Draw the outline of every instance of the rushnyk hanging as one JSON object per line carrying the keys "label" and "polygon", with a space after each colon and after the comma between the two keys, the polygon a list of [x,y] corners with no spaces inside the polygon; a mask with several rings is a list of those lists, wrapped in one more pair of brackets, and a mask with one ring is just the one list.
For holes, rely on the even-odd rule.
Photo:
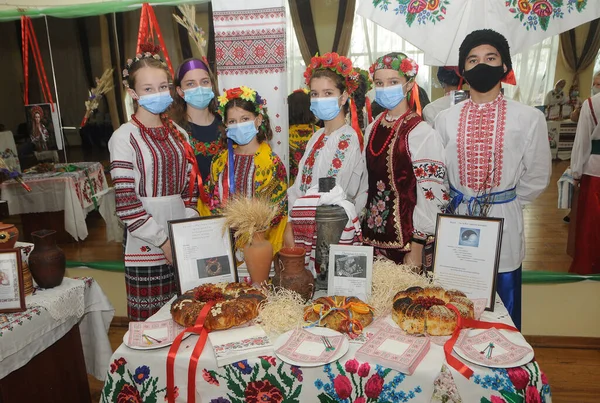
{"label": "rushnyk hanging", "polygon": [[217,72],[221,91],[243,85],[255,89],[265,100],[269,113],[273,134],[271,147],[287,167],[289,159],[287,94],[291,91],[287,87],[286,64],[286,17],[284,0],[264,0],[260,2],[251,2],[244,0],[212,0],[216,52]]}

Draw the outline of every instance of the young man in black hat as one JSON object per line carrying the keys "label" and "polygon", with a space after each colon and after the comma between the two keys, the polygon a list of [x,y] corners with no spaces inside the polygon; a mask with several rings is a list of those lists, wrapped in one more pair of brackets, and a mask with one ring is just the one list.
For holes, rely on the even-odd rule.
{"label": "young man in black hat", "polygon": [[437,115],[442,111],[451,107],[452,106],[451,91],[456,91],[460,83],[460,77],[457,73],[459,68],[455,66],[438,67],[437,77],[445,93],[443,97],[437,99],[423,108],[423,119],[432,126],[434,126],[434,122]]}
{"label": "young man in black hat", "polygon": [[515,84],[508,43],[502,35],[492,30],[485,29],[472,32],[466,37],[459,50],[459,71],[471,88],[470,99],[440,113],[435,120],[435,126],[445,146],[448,177],[451,189],[451,200],[449,209],[456,214],[504,218],[504,224],[497,287],[497,291],[519,330],[521,325],[521,265],[525,255],[525,238],[522,208],[539,196],[548,185],[551,174],[551,157],[547,133],[547,127],[543,113],[532,107],[505,98],[501,92],[501,82]]}

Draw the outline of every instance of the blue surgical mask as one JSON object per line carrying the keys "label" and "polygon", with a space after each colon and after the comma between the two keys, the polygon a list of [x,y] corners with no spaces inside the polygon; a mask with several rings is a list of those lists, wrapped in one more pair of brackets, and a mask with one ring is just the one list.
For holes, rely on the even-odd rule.
{"label": "blue surgical mask", "polygon": [[229,124],[227,127],[227,137],[232,140],[239,145],[245,145],[251,142],[253,138],[257,135],[258,131],[253,120],[237,124]]}
{"label": "blue surgical mask", "polygon": [[214,97],[214,93],[210,87],[205,87],[200,86],[193,88],[184,90],[184,99],[186,103],[198,109],[203,109],[207,107],[210,102]]}
{"label": "blue surgical mask", "polygon": [[375,100],[379,105],[388,110],[392,110],[404,100],[405,96],[403,89],[403,85],[393,85],[395,86],[383,87],[377,87]]}
{"label": "blue surgical mask", "polygon": [[139,105],[151,113],[156,114],[160,114],[166,111],[173,101],[169,91],[165,91],[161,92],[140,96],[138,100]]}
{"label": "blue surgical mask", "polygon": [[339,97],[328,97],[324,98],[311,98],[311,104],[310,109],[317,118],[324,121],[329,121],[334,119],[340,112],[340,106],[338,102]]}

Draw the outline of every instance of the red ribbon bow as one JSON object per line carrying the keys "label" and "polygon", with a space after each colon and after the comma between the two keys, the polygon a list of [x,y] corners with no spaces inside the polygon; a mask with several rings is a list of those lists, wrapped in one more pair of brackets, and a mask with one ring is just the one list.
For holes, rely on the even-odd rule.
{"label": "red ribbon bow", "polygon": [[167,361],[167,395],[168,403],[175,403],[174,367],[174,362],[179,348],[185,333],[195,333],[200,335],[192,353],[188,369],[188,375],[187,398],[186,402],[191,403],[195,403],[195,397],[196,371],[199,358],[206,343],[208,332],[204,327],[204,322],[207,316],[215,302],[210,300],[204,306],[200,312],[194,326],[187,328],[176,337],[169,350]]}
{"label": "red ribbon bow", "polygon": [[453,348],[457,340],[461,330],[464,328],[487,329],[493,328],[514,331],[519,331],[518,329],[512,326],[495,322],[488,322],[465,318],[461,316],[457,308],[451,304],[445,305],[457,315],[458,324],[451,337],[444,345],[444,350],[447,363],[468,379],[473,375],[473,370],[467,366],[458,359],[452,355]]}

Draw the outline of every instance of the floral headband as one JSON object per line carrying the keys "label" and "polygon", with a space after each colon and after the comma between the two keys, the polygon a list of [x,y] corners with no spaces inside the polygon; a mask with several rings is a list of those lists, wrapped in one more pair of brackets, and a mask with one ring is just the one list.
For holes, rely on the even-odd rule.
{"label": "floral headband", "polygon": [[248,87],[244,86],[233,88],[225,91],[222,95],[218,97],[219,106],[218,107],[218,111],[222,119],[225,120],[226,119],[225,112],[226,105],[232,100],[238,98],[243,100],[252,102],[255,106],[255,110],[257,114],[264,114],[264,105],[265,103],[261,96],[254,90]]}
{"label": "floral headband", "polygon": [[359,73],[353,69],[351,60],[343,56],[338,55],[337,53],[331,52],[332,53],[327,53],[322,56],[317,55],[312,58],[310,64],[307,68],[304,74],[306,86],[309,86],[314,70],[321,69],[328,69],[341,76],[345,79],[346,91],[351,95],[358,87]]}
{"label": "floral headband", "polygon": [[414,60],[409,58],[404,53],[399,53],[397,56],[385,55],[377,59],[375,63],[371,66],[369,70],[372,76],[377,70],[386,69],[396,70],[408,79],[414,78],[418,72],[418,64]]}
{"label": "floral headband", "polygon": [[300,88],[293,91],[293,93],[303,93],[308,95],[310,92],[310,90],[308,88],[304,87],[302,88]]}
{"label": "floral headband", "polygon": [[123,80],[123,84],[125,88],[129,88],[129,85],[127,79],[129,76],[129,71],[133,65],[143,59],[152,58],[161,61],[161,63],[164,67],[168,67],[167,66],[166,62],[162,60],[158,52],[160,51],[160,47],[156,46],[152,44],[143,44],[139,47],[142,53],[137,53],[134,59],[128,59],[126,63],[126,67],[122,71]]}

